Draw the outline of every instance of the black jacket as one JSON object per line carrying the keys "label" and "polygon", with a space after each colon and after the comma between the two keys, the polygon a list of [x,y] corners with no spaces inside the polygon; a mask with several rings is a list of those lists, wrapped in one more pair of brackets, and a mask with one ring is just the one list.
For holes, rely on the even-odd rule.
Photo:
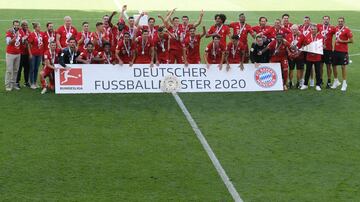
{"label": "black jacket", "polygon": [[270,59],[270,57],[269,50],[261,54],[263,55],[258,55],[258,52],[266,48],[268,44],[269,43],[263,43],[262,47],[261,45],[260,47],[257,43],[253,43],[250,50],[250,58],[252,63],[269,63]]}
{"label": "black jacket", "polygon": [[66,64],[77,64],[76,58],[81,54],[77,51],[75,53],[70,51],[70,49],[69,48],[65,48],[61,53],[60,51],[59,60],[59,64],[64,67],[66,67]]}

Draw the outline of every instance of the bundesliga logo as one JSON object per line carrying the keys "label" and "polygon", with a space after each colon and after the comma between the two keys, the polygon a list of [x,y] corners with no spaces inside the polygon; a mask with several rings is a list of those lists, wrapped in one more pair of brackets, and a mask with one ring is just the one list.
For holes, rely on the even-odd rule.
{"label": "bundesliga logo", "polygon": [[273,87],[275,85],[277,81],[277,76],[275,72],[272,68],[266,67],[261,67],[255,71],[255,80],[256,82],[260,87],[267,88]]}
{"label": "bundesliga logo", "polygon": [[67,69],[60,69],[60,85],[69,86],[80,86],[83,84],[82,75],[82,69],[80,68],[69,68]]}

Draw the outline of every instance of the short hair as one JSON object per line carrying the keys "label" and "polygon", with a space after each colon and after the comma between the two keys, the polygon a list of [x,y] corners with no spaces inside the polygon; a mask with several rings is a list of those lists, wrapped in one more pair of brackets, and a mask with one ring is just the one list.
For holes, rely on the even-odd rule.
{"label": "short hair", "polygon": [[239,40],[240,36],[239,38],[239,35],[232,35],[231,39],[235,40]]}
{"label": "short hair", "polygon": [[103,18],[108,17],[110,16],[106,14],[106,15],[103,16]]}
{"label": "short hair", "polygon": [[279,19],[275,19],[274,23],[275,22],[277,21],[281,23],[281,20]]}
{"label": "short hair", "polygon": [[147,33],[150,32],[146,29],[143,29],[142,31],[142,35],[143,34],[147,32]]}
{"label": "short hair", "polygon": [[109,46],[111,47],[111,44],[109,42],[105,42],[103,45],[104,47]]}
{"label": "short hair", "polygon": [[64,19],[64,21],[68,20],[72,20],[73,19],[69,16],[65,16]]}
{"label": "short hair", "polygon": [[216,14],[214,18],[215,20],[219,17],[221,19],[222,23],[226,23],[225,22],[227,18],[226,15],[222,14]]}
{"label": "short hair", "polygon": [[240,13],[239,16],[239,17],[244,16],[246,15],[244,13]]}
{"label": "short hair", "polygon": [[312,29],[313,28],[315,27],[317,29],[318,29],[316,24],[312,24],[310,25]]}
{"label": "short hair", "polygon": [[189,31],[192,30],[196,30],[196,27],[195,26],[191,26],[189,29]]}
{"label": "short hair", "polygon": [[28,25],[28,21],[26,20],[22,20],[21,23],[21,25],[25,25],[24,24]]}
{"label": "short hair", "polygon": [[338,17],[338,20],[341,19],[344,21],[345,21],[345,18],[341,16],[342,17]]}
{"label": "short hair", "polygon": [[73,41],[77,42],[75,38],[73,36],[69,38],[68,41],[70,41],[75,40]]}
{"label": "short hair", "polygon": [[177,17],[173,17],[172,19],[173,21],[180,18]]}
{"label": "short hair", "polygon": [[151,19],[152,20],[155,22],[155,18],[151,17],[148,19],[148,21],[149,23]]}
{"label": "short hair", "polygon": [[102,26],[104,24],[101,22],[97,22],[96,25],[96,27]]}
{"label": "short hair", "polygon": [[294,24],[289,28],[292,29],[298,29],[300,27],[296,24]]}
{"label": "short hair", "polygon": [[128,32],[124,32],[123,35],[125,36],[126,35],[130,36],[130,33]]}
{"label": "short hair", "polygon": [[38,22],[33,22],[32,24],[34,29],[39,26],[40,26],[40,23]]}
{"label": "short hair", "polygon": [[184,18],[190,19],[189,18],[189,17],[185,15],[181,17]]}
{"label": "short hair", "polygon": [[286,17],[290,17],[290,15],[286,13],[282,15],[282,18]]}
{"label": "short hair", "polygon": [[215,39],[219,39],[222,38],[218,35],[216,35],[212,37],[213,41]]}
{"label": "short hair", "polygon": [[20,25],[20,21],[18,20],[13,20],[12,24],[14,25],[15,23],[19,23]]}
{"label": "short hair", "polygon": [[158,30],[158,32],[160,32],[164,31],[164,28],[163,27],[159,27]]}
{"label": "short hair", "polygon": [[328,18],[330,19],[330,16],[326,15],[322,17],[324,18],[323,19],[327,17]]}
{"label": "short hair", "polygon": [[49,27],[50,24],[53,24],[53,22],[47,22],[46,25],[46,27]]}
{"label": "short hair", "polygon": [[262,16],[260,17],[259,18],[259,22],[263,19],[265,19],[266,23],[268,20],[266,17]]}
{"label": "short hair", "polygon": [[89,24],[89,23],[85,21],[85,22],[82,23],[82,26],[86,25],[84,24]]}
{"label": "short hair", "polygon": [[305,16],[304,19],[308,19],[311,20],[309,16]]}
{"label": "short hair", "polygon": [[134,19],[134,18],[135,17],[131,16],[127,19],[129,20]]}
{"label": "short hair", "polygon": [[94,44],[92,42],[88,42],[86,45],[87,48],[89,45],[90,45],[94,47]]}
{"label": "short hair", "polygon": [[256,37],[256,39],[262,39],[263,38],[261,34],[257,34]]}

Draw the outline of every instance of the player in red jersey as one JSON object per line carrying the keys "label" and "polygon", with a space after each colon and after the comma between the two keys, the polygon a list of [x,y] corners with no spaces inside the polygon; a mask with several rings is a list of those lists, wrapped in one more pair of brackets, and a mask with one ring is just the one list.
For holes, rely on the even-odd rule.
{"label": "player in red jersey", "polygon": [[6,63],[5,84],[5,89],[6,91],[10,91],[13,89],[19,90],[20,89],[15,83],[18,72],[21,56],[21,47],[22,39],[23,35],[19,32],[20,27],[20,23],[18,20],[14,20],[12,24],[14,26],[6,32]]}
{"label": "player in red jersey", "polygon": [[119,64],[119,65],[128,64],[131,66],[133,65],[135,58],[134,59],[135,51],[136,49],[132,39],[130,33],[126,32],[123,39],[119,41],[118,42],[115,55]]}
{"label": "player in red jersey", "polygon": [[77,35],[77,30],[76,28],[72,26],[72,20],[70,16],[65,16],[64,19],[64,25],[60,26],[57,30],[56,33],[56,37],[57,47],[63,50],[64,49],[66,48],[68,44],[68,40],[73,37],[76,37]]}
{"label": "player in red jersey", "polygon": [[153,42],[150,36],[149,35],[149,31],[146,29],[145,28],[142,32],[142,36],[136,38],[134,42],[135,42],[135,49],[136,49],[133,60],[136,58],[135,60],[135,64],[150,64],[150,68],[154,66],[154,55],[155,55],[154,51],[154,47]]}
{"label": "player in red jersey", "polygon": [[260,55],[268,50],[270,50],[272,54],[270,61],[272,63],[280,63],[281,65],[282,74],[283,80],[283,86],[284,90],[287,90],[288,69],[288,64],[287,53],[289,52],[290,44],[285,40],[284,39],[282,34],[277,34],[276,39],[271,42],[270,43],[266,48],[259,52]]}
{"label": "player in red jersey", "polygon": [[[44,56],[44,64],[43,69],[40,73],[40,78],[42,89],[41,94],[45,94],[46,93],[48,89],[53,90],[55,86],[54,77],[55,64],[59,63],[58,62],[58,55],[60,51],[56,47],[56,41],[54,40],[49,42],[49,50],[45,51]],[[49,84],[46,80],[46,78],[49,78]]]}
{"label": "player in red jersey", "polygon": [[215,17],[215,25],[211,26],[209,30],[207,31],[206,38],[217,36],[221,37],[220,38],[220,42],[223,47],[226,47],[226,41],[228,36],[229,38],[231,34],[230,32],[230,28],[226,25],[224,24],[226,20],[226,16],[223,14],[216,14]]}
{"label": "player in red jersey", "polygon": [[115,55],[113,53],[111,49],[111,44],[107,42],[105,42],[104,46],[104,50],[103,52],[99,52],[99,57],[101,61],[100,63],[103,64],[110,64],[115,65],[117,63],[117,59]]}
{"label": "player in red jersey", "polygon": [[160,64],[168,64],[169,62],[169,41],[172,36],[172,34],[170,33],[165,33],[168,31],[161,27],[160,27],[157,32],[158,33],[153,42],[154,43],[155,59],[157,67]]}
{"label": "player in red jersey", "polygon": [[293,88],[293,73],[295,68],[295,66],[297,71],[296,76],[297,79],[296,88],[300,88],[303,84],[303,79],[302,81],[304,70],[305,58],[304,54],[300,49],[304,46],[306,45],[306,39],[304,35],[299,31],[298,27],[299,26],[295,24],[291,26],[291,31],[292,33],[287,35],[286,40],[290,43],[290,47],[288,55],[289,63],[289,88]]}
{"label": "player in red jersey", "polygon": [[252,27],[253,31],[257,33],[255,34],[262,36],[265,42],[266,41],[271,37],[267,35],[265,35],[265,33],[269,33],[268,30],[272,29],[270,28],[272,27],[267,25],[267,21],[268,21],[266,17],[260,17],[259,20],[259,25]]}
{"label": "player in red jersey", "polygon": [[92,34],[91,41],[94,44],[95,48],[96,51],[99,52],[103,51],[103,46],[105,42],[108,42],[108,44],[110,40],[108,35],[107,34],[104,29],[104,26],[102,22],[97,22],[96,25],[96,31]]}
{"label": "player in red jersey", "polygon": [[183,16],[182,17],[182,22],[179,26],[180,29],[184,31],[183,32],[182,34],[184,35],[183,38],[186,38],[188,35],[190,31],[190,28],[193,27],[197,28],[201,23],[203,18],[204,13],[203,9],[200,13],[199,17],[196,23],[192,24],[189,21],[189,17],[185,15]]}
{"label": "player in red jersey", "polygon": [[264,34],[268,39],[275,40],[277,34],[282,34],[285,39],[288,34],[291,34],[291,31],[288,29],[282,27],[281,25],[281,21],[280,19],[276,19],[274,23],[274,26],[267,30]]}
{"label": "player in red jersey", "polygon": [[232,39],[227,45],[226,50],[226,54],[225,58],[227,63],[227,72],[230,68],[230,64],[240,64],[239,66],[242,71],[244,68],[243,64],[244,62],[245,56],[245,52],[246,48],[244,44],[239,40],[239,35],[233,35],[231,39]]}
{"label": "player in red jersey", "polygon": [[[306,55],[306,67],[305,80],[304,85],[299,89],[303,90],[307,89],[310,75],[314,65],[315,68],[316,82],[316,91],[321,91],[322,78],[320,70],[321,66],[320,67],[321,61],[321,57],[323,57],[319,54],[308,52]],[[308,44],[321,40],[323,44],[324,40],[323,37],[320,32],[319,34],[316,25],[311,25],[311,32],[308,36],[307,38],[307,42]]]}
{"label": "player in red jersey", "polygon": [[294,25],[289,21],[290,15],[288,14],[283,14],[282,17],[282,27],[286,29],[290,30],[292,25]]}
{"label": "player in red jersey", "polygon": [[222,45],[221,41],[221,37],[219,35],[215,35],[214,37],[213,35],[213,41],[208,44],[205,50],[204,59],[206,63],[208,69],[210,68],[211,64],[218,64],[218,68],[221,70],[223,66],[224,58],[225,60],[225,55],[226,47]]}
{"label": "player in red jersey", "polygon": [[119,18],[119,22],[124,21],[124,23],[126,18],[128,22],[128,26],[126,26],[125,30],[130,34],[130,38],[132,39],[136,38],[135,34],[138,33],[142,34],[140,33],[142,32],[137,32],[137,27],[135,25],[135,21],[134,17],[130,16],[130,17],[126,15],[127,5],[125,5],[122,7],[122,11],[121,14]]}
{"label": "player in red jersey", "polygon": [[248,38],[248,34],[249,34],[255,39],[256,34],[255,34],[250,25],[246,23],[246,18],[244,13],[241,13],[239,16],[239,22],[234,22],[230,23],[229,27],[233,29],[233,35],[238,35],[239,37],[240,42],[244,45],[245,50],[245,54],[244,63],[248,63],[249,61],[249,55]]}
{"label": "player in red jersey", "polygon": [[104,26],[104,31],[109,38],[109,42],[111,45],[113,53],[114,52],[115,52],[117,42],[117,38],[115,36],[117,35],[118,31],[118,27],[112,23],[112,21],[113,17],[118,13],[115,11],[113,11],[110,16],[108,15],[104,15],[102,19],[102,22]]}
{"label": "player in red jersey", "polygon": [[30,50],[29,55],[31,59],[30,72],[30,84],[32,89],[34,89],[38,88],[37,85],[38,72],[42,59],[44,51],[43,35],[41,31],[41,28],[39,23],[32,23],[33,25],[34,30],[29,36],[28,41]]}
{"label": "player in red jersey", "polygon": [[78,32],[77,37],[76,36],[78,50],[79,52],[83,52],[86,48],[86,45],[90,42],[91,42],[92,33],[89,30],[89,23],[87,22],[83,22],[82,24],[83,30],[80,32]]}
{"label": "player in red jersey", "polygon": [[95,45],[90,42],[87,45],[85,50],[82,50],[84,51],[80,53],[79,57],[76,58],[76,61],[80,64],[97,64],[101,62],[102,60],[100,57],[100,52],[96,51],[94,46]]}
{"label": "player in red jersey", "polygon": [[170,26],[166,23],[166,19],[165,21],[165,25],[166,25],[168,30],[172,35],[173,37],[170,38],[169,45],[169,63],[171,64],[175,64],[175,62],[178,64],[183,64],[184,62],[183,57],[183,53],[182,51],[183,47],[182,42],[183,44],[183,31],[179,26],[180,22],[178,17],[174,17],[172,20],[172,26]]}
{"label": "player in red jersey", "polygon": [[302,34],[306,37],[311,33],[311,20],[309,16],[305,16],[303,22],[303,24],[299,26],[299,29]]}
{"label": "player in red jersey", "polygon": [[153,40],[157,33],[156,33],[159,27],[158,25],[155,25],[155,18],[150,17],[148,20],[148,25],[139,26],[139,24],[140,18],[144,16],[145,14],[143,11],[140,15],[140,17],[136,19],[135,24],[138,28],[139,29],[143,30],[147,30],[148,32],[148,38],[149,36],[150,40]]}
{"label": "player in red jersey", "polygon": [[323,23],[317,25],[318,30],[322,35],[324,39],[324,53],[322,57],[321,70],[321,74],[323,74],[323,67],[324,63],[326,64],[327,68],[327,81],[326,88],[330,88],[331,86],[332,65],[333,45],[333,36],[334,36],[336,32],[336,28],[334,26],[330,25],[330,17],[328,16],[323,16]]}
{"label": "player in red jersey", "polygon": [[189,35],[185,38],[184,43],[183,52],[183,56],[185,64],[185,66],[188,66],[188,64],[200,64],[201,60],[200,55],[200,46],[201,38],[205,36],[206,34],[206,30],[204,25],[203,27],[203,32],[200,36],[200,34],[196,34],[196,28],[194,27],[189,28]]}
{"label": "player in red jersey", "polygon": [[56,33],[54,29],[54,24],[52,22],[48,22],[46,25],[47,29],[47,31],[43,32],[44,51],[44,52],[50,49],[49,44],[50,46],[50,42],[55,41],[56,41]]}
{"label": "player in red jersey", "polygon": [[336,89],[340,84],[338,77],[337,66],[341,64],[342,70],[342,77],[343,81],[341,90],[346,92],[347,86],[347,81],[346,83],[347,74],[346,67],[349,63],[348,50],[348,45],[349,43],[353,43],[353,35],[351,30],[346,26],[345,25],[345,21],[344,17],[339,17],[338,20],[338,27],[337,25],[336,30],[335,37],[336,37],[334,50],[333,61],[334,80],[333,84],[331,88]]}

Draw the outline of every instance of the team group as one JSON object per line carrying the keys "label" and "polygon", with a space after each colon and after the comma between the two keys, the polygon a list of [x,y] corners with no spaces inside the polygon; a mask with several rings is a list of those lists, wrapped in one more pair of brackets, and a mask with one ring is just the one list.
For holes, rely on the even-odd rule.
{"label": "team group", "polygon": [[[72,19],[68,16],[64,17],[64,24],[55,31],[53,22],[46,23],[46,31],[42,32],[40,23],[32,23],[33,31],[29,30],[27,21],[13,20],[13,27],[6,32],[6,64],[5,87],[6,91],[20,90],[20,82],[22,72],[24,77],[24,85],[33,89],[38,88],[37,83],[39,66],[43,64],[40,76],[42,94],[46,93],[48,89],[54,90],[54,76],[55,64],[60,64],[63,68],[68,64],[130,64],[148,64],[152,67],[161,64],[199,64],[201,60],[200,44],[203,37],[211,37],[212,41],[207,45],[203,55],[203,59],[209,69],[214,63],[220,70],[224,67],[228,71],[231,64],[239,64],[239,68],[244,69],[243,64],[251,61],[256,67],[261,63],[281,63],[284,86],[284,90],[295,87],[304,90],[313,85],[317,91],[321,91],[323,84],[323,64],[326,65],[327,75],[326,88],[335,89],[341,85],[341,90],[345,92],[347,88],[346,75],[346,66],[349,62],[348,51],[348,44],[353,42],[352,32],[345,24],[345,17],[339,17],[337,26],[330,25],[330,16],[323,16],[321,24],[312,24],[310,17],[306,16],[302,25],[292,24],[289,20],[290,15],[284,14],[280,19],[276,19],[273,26],[268,25],[267,17],[259,17],[259,25],[253,26],[247,24],[245,14],[240,13],[238,21],[226,24],[226,15],[217,13],[214,18],[215,22],[208,30],[203,26],[200,34],[196,31],[202,21],[205,12],[201,12],[196,23],[190,24],[188,16],[178,17],[173,17],[175,9],[170,11],[164,16],[158,16],[162,23],[157,26],[155,18],[149,16],[147,25],[141,25],[140,21],[147,13],[142,13],[136,18],[127,16],[126,11],[127,7],[123,6],[117,25],[111,23],[117,12],[103,16],[102,22],[96,23],[96,32],[90,32],[88,22],[82,22],[82,31],[78,31],[72,24]],[[301,51],[304,47],[320,41],[323,45],[323,54]],[[342,84],[338,78],[337,65],[342,67]],[[255,41],[248,47],[248,35]],[[296,83],[292,80],[296,67]],[[305,64],[307,69],[304,74]]]}

